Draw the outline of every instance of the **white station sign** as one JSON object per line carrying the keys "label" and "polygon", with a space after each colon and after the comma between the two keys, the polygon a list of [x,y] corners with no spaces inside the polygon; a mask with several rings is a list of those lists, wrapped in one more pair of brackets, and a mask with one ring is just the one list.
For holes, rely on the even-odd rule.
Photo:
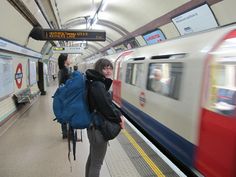
{"label": "white station sign", "polygon": [[53,49],[52,49],[54,53],[68,53],[75,54],[82,53],[83,49],[84,48],[78,47],[53,47]]}

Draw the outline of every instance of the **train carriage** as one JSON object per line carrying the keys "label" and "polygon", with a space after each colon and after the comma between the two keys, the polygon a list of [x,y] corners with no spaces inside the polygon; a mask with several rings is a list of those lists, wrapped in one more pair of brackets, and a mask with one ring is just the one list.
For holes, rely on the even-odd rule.
{"label": "train carriage", "polygon": [[[205,176],[219,177],[222,176],[232,177],[236,176],[236,169],[234,168],[236,163],[236,24],[195,34],[187,35],[180,38],[169,40],[153,45],[126,51],[104,57],[111,60],[114,65],[113,88],[113,100],[130,118],[150,136],[167,150],[170,154],[192,170],[197,171]],[[161,76],[160,82],[162,90],[155,90],[154,86],[155,74],[157,70]],[[91,68],[96,60],[92,60],[89,66]]]}
{"label": "train carriage", "polygon": [[[114,100],[128,116],[179,160],[192,169],[197,170],[205,176],[235,176],[236,172],[233,166],[236,162],[236,110],[235,112],[236,101],[236,25],[231,26],[167,41],[158,44],[137,49],[108,57],[113,59],[115,68],[113,87],[113,96]],[[162,76],[161,83],[166,87],[164,91],[157,91],[152,88],[154,77],[154,70],[159,70]],[[224,163],[220,160],[224,158]]]}

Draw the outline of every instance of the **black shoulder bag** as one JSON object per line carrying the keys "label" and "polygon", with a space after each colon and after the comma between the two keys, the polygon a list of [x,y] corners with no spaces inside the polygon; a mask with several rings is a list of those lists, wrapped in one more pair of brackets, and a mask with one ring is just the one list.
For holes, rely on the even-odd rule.
{"label": "black shoulder bag", "polygon": [[108,141],[113,139],[120,133],[121,129],[121,128],[120,124],[109,120],[104,117],[101,113],[95,112],[91,115],[93,115],[93,120],[94,120],[96,125],[101,132],[105,140]]}

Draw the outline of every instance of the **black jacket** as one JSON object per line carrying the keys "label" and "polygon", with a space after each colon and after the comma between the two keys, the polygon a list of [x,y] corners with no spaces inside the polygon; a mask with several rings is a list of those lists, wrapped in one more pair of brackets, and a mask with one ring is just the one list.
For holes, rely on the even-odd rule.
{"label": "black jacket", "polygon": [[121,114],[119,110],[114,106],[110,93],[108,91],[112,83],[112,80],[104,77],[104,76],[95,70],[89,69],[86,72],[86,76],[89,83],[88,99],[89,101],[90,109],[93,110],[95,109],[100,113],[106,118],[114,122],[118,122],[117,123],[121,122],[120,115],[121,117]]}
{"label": "black jacket", "polygon": [[68,69],[69,68],[64,67],[63,69],[59,70],[58,75],[59,85],[64,84],[65,84],[65,83],[70,77],[70,73]]}

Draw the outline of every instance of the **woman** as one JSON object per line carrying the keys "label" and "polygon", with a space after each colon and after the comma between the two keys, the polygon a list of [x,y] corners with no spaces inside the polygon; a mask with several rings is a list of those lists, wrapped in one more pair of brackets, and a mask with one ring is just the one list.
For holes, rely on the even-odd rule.
{"label": "woman", "polygon": [[[61,54],[58,59],[58,63],[59,69],[58,75],[59,87],[61,84],[65,84],[65,83],[70,77],[70,73],[68,68],[70,64],[70,62],[68,58],[68,54]],[[61,126],[62,134],[62,138],[65,139],[67,138],[67,127],[66,123],[62,123]]]}
{"label": "woman", "polygon": [[[90,80],[88,97],[90,108],[93,112],[95,110],[103,115],[107,119],[109,119],[115,122],[120,123],[121,128],[124,128],[124,118],[121,114],[115,107],[112,102],[111,94],[108,92],[112,82],[113,67],[111,62],[106,59],[99,59],[95,64],[94,69],[88,69],[86,72],[87,79]],[[86,177],[99,177],[100,170],[106,153],[108,141],[105,140],[99,129],[97,129],[95,125],[93,125],[87,129],[88,138],[90,143],[90,150],[86,165]]]}

